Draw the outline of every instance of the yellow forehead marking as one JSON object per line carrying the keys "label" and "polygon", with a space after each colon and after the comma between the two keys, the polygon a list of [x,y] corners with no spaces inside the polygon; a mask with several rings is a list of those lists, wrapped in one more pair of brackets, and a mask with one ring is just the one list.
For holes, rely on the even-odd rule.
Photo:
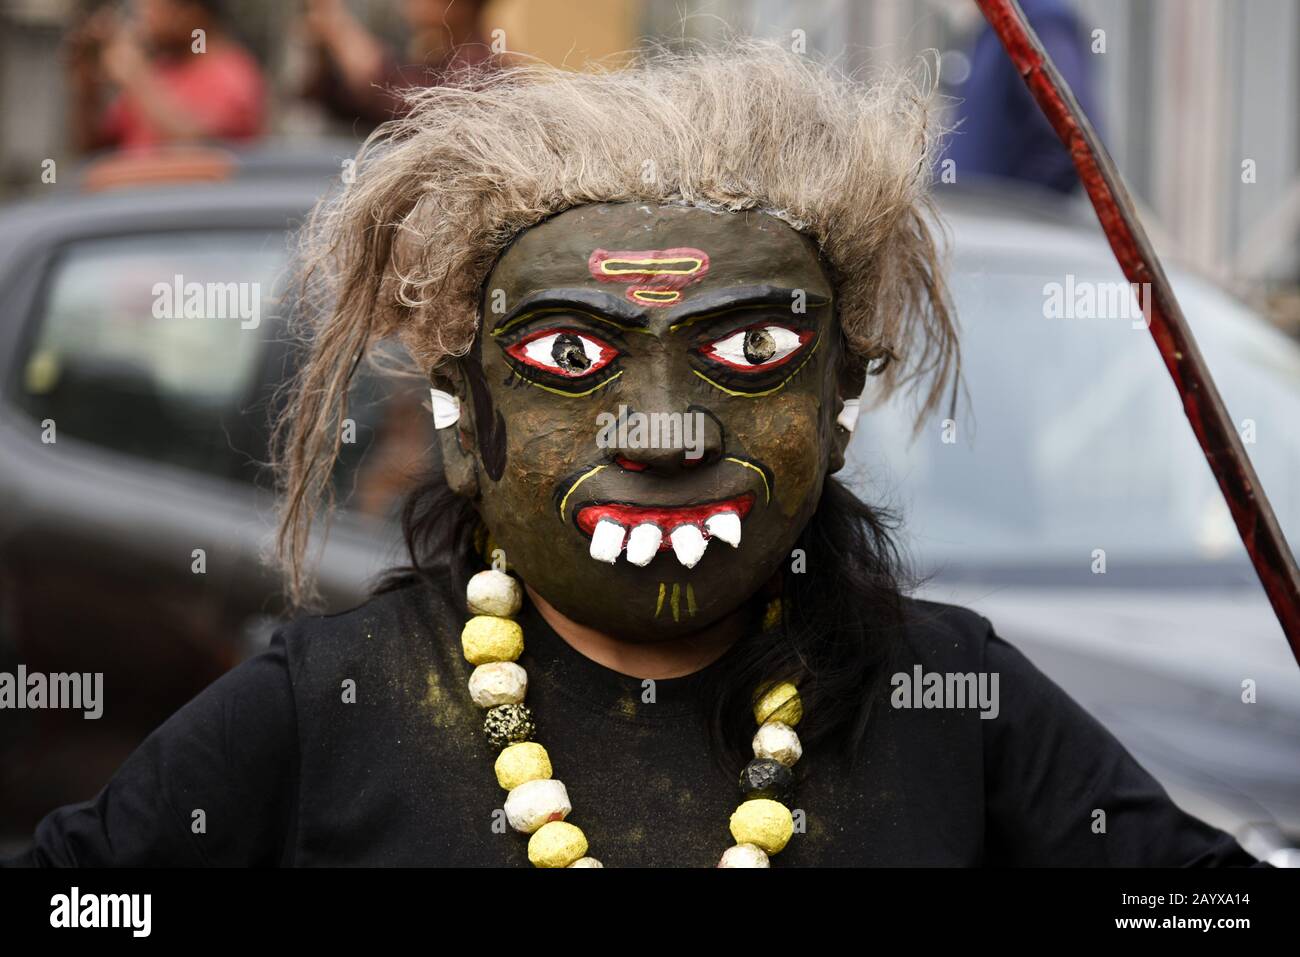
{"label": "yellow forehead marking", "polygon": [[680,297],[680,292],[676,291],[641,289],[634,289],[631,294],[632,298],[639,301],[658,304],[676,302]]}
{"label": "yellow forehead marking", "polygon": [[703,260],[696,258],[679,258],[665,259],[652,258],[616,259],[607,259],[600,262],[599,267],[601,274],[610,276],[632,274],[665,275],[691,275],[700,270],[703,265]]}

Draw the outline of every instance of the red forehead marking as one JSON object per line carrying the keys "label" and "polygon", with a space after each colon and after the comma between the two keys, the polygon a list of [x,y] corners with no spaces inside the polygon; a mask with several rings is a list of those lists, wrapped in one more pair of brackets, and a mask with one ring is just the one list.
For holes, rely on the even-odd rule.
{"label": "red forehead marking", "polygon": [[708,271],[710,263],[708,255],[702,250],[691,247],[675,247],[662,250],[595,250],[589,258],[588,265],[591,275],[599,281],[629,284],[625,295],[631,301],[650,306],[667,306],[679,300],[683,287],[700,281]]}

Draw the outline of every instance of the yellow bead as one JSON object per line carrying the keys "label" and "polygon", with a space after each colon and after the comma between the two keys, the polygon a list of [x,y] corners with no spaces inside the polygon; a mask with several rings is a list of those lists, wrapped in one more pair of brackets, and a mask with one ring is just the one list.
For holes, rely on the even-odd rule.
{"label": "yellow bead", "polygon": [[517,623],[508,619],[491,616],[480,615],[469,619],[462,632],[462,645],[465,657],[471,664],[479,665],[491,662],[516,660],[523,652],[523,631]]}
{"label": "yellow bead", "polygon": [[534,742],[525,742],[510,745],[503,750],[495,762],[495,770],[498,782],[503,789],[509,791],[531,780],[548,779],[552,777],[552,768],[547,751],[543,746]]}
{"label": "yellow bead", "polygon": [[586,855],[588,848],[588,841],[579,827],[564,821],[552,821],[545,824],[534,833],[528,842],[528,854],[530,862],[537,867],[563,868],[568,866]]}
{"label": "yellow bead", "polygon": [[737,844],[754,844],[769,854],[775,854],[785,847],[793,833],[793,821],[791,812],[781,803],[767,799],[755,799],[743,802],[730,817],[730,830]]}
{"label": "yellow bead", "polygon": [[780,721],[793,727],[802,717],[802,705],[796,686],[789,682],[782,682],[766,692],[755,706],[754,713],[757,724],[761,725],[770,720]]}

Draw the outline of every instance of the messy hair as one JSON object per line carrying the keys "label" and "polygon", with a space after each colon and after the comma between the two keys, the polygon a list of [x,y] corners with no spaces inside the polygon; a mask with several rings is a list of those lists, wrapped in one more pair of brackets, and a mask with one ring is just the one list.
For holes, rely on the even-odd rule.
{"label": "messy hair", "polygon": [[305,559],[315,518],[332,507],[331,476],[340,446],[349,382],[362,359],[377,341],[397,339],[424,375],[470,351],[479,325],[482,285],[500,253],[520,232],[566,209],[593,203],[642,201],[735,211],[755,208],[778,216],[816,242],[835,286],[845,381],[861,384],[864,372],[878,373],[878,399],[905,387],[918,399],[918,420],[940,403],[957,373],[957,339],[930,217],[929,179],[939,134],[929,70],[882,72],[863,82],[772,42],[743,40],[682,50],[648,49],[624,66],[576,73],[534,63],[463,74],[454,84],[406,91],[407,114],[379,128],[359,150],[351,183],[320,204],[304,229],[300,317],[307,352],[276,427],[275,458],[283,495],[277,544],[291,600],[299,604],[312,593]]}

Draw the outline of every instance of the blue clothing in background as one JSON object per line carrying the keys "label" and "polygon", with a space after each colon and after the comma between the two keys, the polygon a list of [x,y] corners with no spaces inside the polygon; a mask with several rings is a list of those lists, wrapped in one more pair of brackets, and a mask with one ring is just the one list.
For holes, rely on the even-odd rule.
{"label": "blue clothing in background", "polygon": [[[1019,179],[1068,194],[1079,184],[1070,156],[1046,120],[992,29],[985,26],[976,40],[971,57],[971,73],[958,92],[963,100],[957,111],[959,122],[944,155],[955,160],[958,180],[969,174]],[[1089,32],[1084,30],[1068,0],[1020,0],[1020,5],[1060,73],[1071,88],[1087,116],[1100,135],[1101,125],[1093,88],[1095,68]]]}

